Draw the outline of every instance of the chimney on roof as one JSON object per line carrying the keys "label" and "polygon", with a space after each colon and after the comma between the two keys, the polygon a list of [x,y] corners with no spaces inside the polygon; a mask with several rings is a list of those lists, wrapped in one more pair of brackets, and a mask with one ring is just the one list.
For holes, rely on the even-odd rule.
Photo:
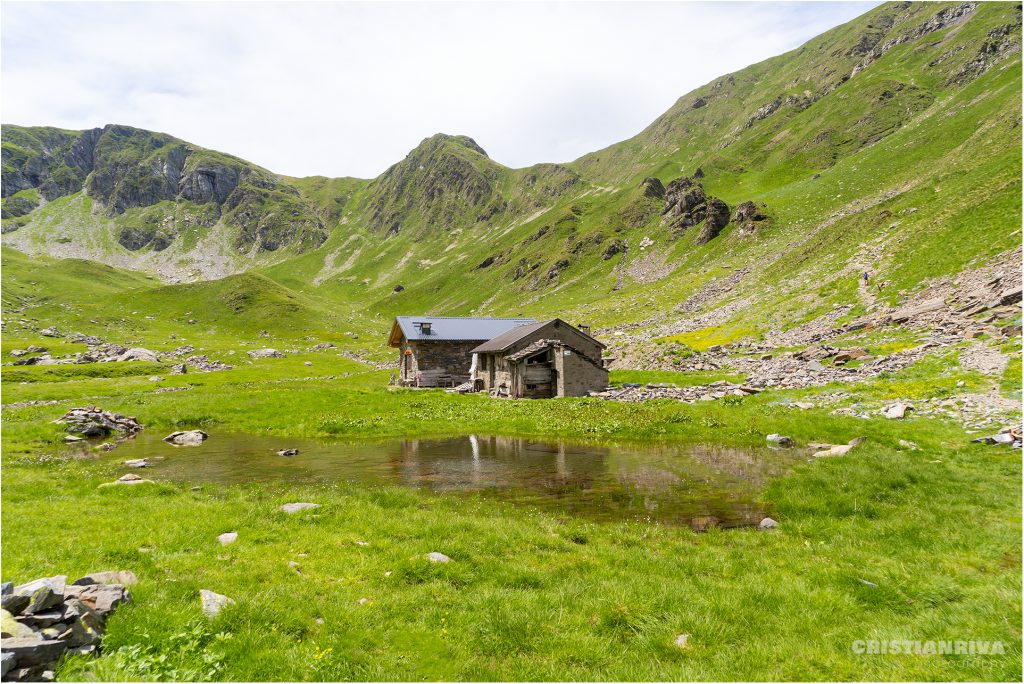
{"label": "chimney on roof", "polygon": [[432,324],[429,322],[421,322],[417,324],[421,334],[426,335],[431,335],[431,328]]}

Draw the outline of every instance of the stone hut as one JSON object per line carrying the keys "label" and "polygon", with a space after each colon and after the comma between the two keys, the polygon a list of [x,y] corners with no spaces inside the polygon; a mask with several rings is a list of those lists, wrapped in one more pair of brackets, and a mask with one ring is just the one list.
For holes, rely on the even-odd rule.
{"label": "stone hut", "polygon": [[453,387],[470,381],[473,349],[481,344],[517,327],[537,323],[533,318],[488,318],[413,316],[400,316],[395,319],[389,338],[389,346],[400,349],[398,383],[405,386],[422,387]]}
{"label": "stone hut", "polygon": [[585,396],[590,392],[604,390],[608,383],[608,372],[600,356],[606,346],[583,331],[557,318],[552,320],[516,326],[471,350],[477,357],[473,379],[475,390],[486,390],[496,396],[515,398],[541,398]]}

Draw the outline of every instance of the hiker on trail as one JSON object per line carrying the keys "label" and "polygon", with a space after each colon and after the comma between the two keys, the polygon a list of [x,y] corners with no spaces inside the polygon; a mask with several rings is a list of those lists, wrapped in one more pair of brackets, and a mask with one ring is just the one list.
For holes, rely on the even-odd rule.
{"label": "hiker on trail", "polygon": [[866,270],[863,274],[863,279],[865,287],[866,285],[867,287],[869,279],[869,275],[867,271]]}

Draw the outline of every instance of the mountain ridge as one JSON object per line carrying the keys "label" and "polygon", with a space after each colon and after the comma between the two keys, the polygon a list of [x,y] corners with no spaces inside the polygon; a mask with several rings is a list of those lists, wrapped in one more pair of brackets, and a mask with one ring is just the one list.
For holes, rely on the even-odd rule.
{"label": "mountain ridge", "polygon": [[[926,284],[1014,247],[1019,220],[1020,150],[1020,8],[1016,4],[886,3],[790,52],[711,81],[689,93],[635,137],[567,163],[512,169],[493,161],[469,136],[438,134],[428,137],[376,179],[287,178],[249,164],[247,188],[224,195],[206,172],[212,164],[248,164],[220,153],[200,153],[192,166],[184,162],[174,198],[136,208],[138,186],[162,199],[171,189],[153,184],[156,155],[133,177],[130,163],[118,181],[82,179],[84,191],[37,203],[25,214],[8,210],[50,191],[8,184],[7,126],[4,130],[4,243],[29,253],[83,257],[158,274],[166,280],[203,281],[252,270],[311,296],[363,307],[371,318],[415,309],[433,313],[569,312],[609,327],[653,318],[670,325],[681,314],[744,335],[780,325],[798,324],[835,306],[865,307],[853,275],[870,269],[886,287],[881,297],[893,303]],[[261,215],[289,216],[289,200],[319,229],[280,233],[277,244],[260,236]],[[283,189],[268,194],[265,174]],[[956,239],[955,252],[937,247]]]}

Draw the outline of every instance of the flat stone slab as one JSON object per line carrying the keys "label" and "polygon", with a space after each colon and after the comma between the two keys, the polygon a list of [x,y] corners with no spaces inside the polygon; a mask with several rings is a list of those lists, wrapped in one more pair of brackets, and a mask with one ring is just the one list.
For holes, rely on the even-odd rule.
{"label": "flat stone slab", "polygon": [[34,638],[10,638],[8,639],[0,639],[0,648],[6,654],[11,653],[20,667],[49,663],[57,660],[67,647],[66,643],[57,639],[49,640]]}

